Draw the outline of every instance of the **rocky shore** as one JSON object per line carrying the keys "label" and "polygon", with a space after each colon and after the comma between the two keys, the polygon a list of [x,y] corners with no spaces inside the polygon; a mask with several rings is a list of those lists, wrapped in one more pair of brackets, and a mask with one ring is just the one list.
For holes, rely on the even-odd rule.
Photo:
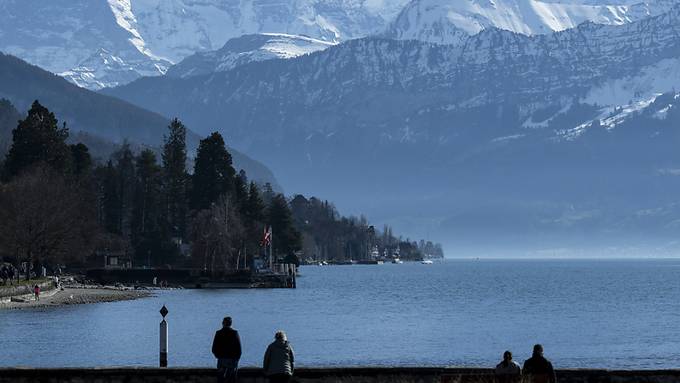
{"label": "rocky shore", "polygon": [[88,304],[121,301],[138,299],[150,296],[152,292],[141,290],[135,290],[127,288],[92,286],[80,286],[78,287],[67,287],[44,294],[38,302],[31,296],[17,297],[8,302],[0,303],[0,309],[14,309],[41,308],[80,304]]}

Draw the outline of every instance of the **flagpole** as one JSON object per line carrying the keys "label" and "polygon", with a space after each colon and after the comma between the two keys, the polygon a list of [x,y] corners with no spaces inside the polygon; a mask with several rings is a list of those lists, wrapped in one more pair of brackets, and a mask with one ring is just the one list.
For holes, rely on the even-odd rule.
{"label": "flagpole", "polygon": [[269,233],[270,257],[270,270],[273,271],[273,231],[271,225],[269,228]]}

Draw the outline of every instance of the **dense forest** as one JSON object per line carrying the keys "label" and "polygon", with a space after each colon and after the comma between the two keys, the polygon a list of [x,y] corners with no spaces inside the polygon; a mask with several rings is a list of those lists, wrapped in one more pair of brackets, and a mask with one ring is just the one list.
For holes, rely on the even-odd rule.
{"label": "dense forest", "polygon": [[94,161],[89,147],[82,143],[68,143],[69,131],[65,123],[60,125],[53,113],[36,101],[23,119],[7,100],[0,100],[0,153],[7,152],[1,164],[0,199],[0,256],[17,263],[26,262],[48,266],[80,264],[101,267],[104,254],[124,254],[135,267],[186,267],[199,268],[213,273],[253,267],[253,259],[264,259],[263,237],[267,228],[271,226],[274,238],[272,248],[275,258],[297,262],[299,257],[312,260],[332,260],[365,259],[378,253],[390,257],[398,255],[405,259],[441,256],[441,246],[423,242],[418,243],[394,237],[387,226],[380,233],[363,218],[341,217],[330,202],[298,195],[289,200],[283,194],[274,192],[270,184],[261,185],[249,180],[247,174],[234,168],[231,156],[220,133],[213,133],[200,141],[193,160],[193,169],[188,169],[187,128],[176,118],[168,125],[161,149],[135,147],[123,142],[106,161]]}
{"label": "dense forest", "polygon": [[314,260],[335,261],[360,260],[371,259],[376,255],[380,258],[399,258],[405,260],[420,260],[424,258],[443,258],[443,253],[441,245],[422,240],[418,242],[394,236],[392,230],[389,226],[384,226],[381,232],[369,223],[365,217],[342,217],[331,202],[320,200],[314,197],[308,199],[301,195],[296,195],[290,200],[290,205],[295,222],[295,227],[303,234],[303,254],[310,259]]}

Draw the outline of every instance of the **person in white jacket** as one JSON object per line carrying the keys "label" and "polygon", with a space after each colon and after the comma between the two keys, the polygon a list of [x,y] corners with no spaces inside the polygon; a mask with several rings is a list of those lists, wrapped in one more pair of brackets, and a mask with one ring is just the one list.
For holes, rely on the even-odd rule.
{"label": "person in white jacket", "polygon": [[286,334],[282,331],[277,331],[275,335],[275,340],[268,347],[265,353],[263,363],[263,369],[265,374],[271,383],[288,383],[294,372],[294,355],[293,350],[288,341]]}
{"label": "person in white jacket", "polygon": [[503,361],[498,364],[495,369],[495,373],[497,382],[502,383],[510,383],[519,382],[521,378],[521,368],[519,364],[515,362],[512,358],[512,353],[509,351],[505,351],[503,355]]}

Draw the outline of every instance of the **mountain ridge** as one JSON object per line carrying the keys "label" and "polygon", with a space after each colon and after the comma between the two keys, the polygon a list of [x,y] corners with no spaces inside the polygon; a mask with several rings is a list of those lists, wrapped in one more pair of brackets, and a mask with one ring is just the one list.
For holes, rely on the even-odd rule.
{"label": "mountain ridge", "polygon": [[637,21],[669,11],[675,3],[669,0],[643,1],[629,1],[605,0],[586,3],[579,1],[557,0],[553,1],[537,0],[462,0],[455,2],[436,0],[412,0],[400,13],[387,29],[384,35],[389,38],[400,39],[411,39],[442,44],[459,44],[468,36],[476,34],[487,28],[496,28],[528,35],[545,34],[573,28],[584,22],[592,22],[605,25],[621,25]]}
{"label": "mountain ridge", "polygon": [[326,49],[334,44],[315,39],[309,37],[274,33],[257,34],[246,35],[228,40],[223,47],[215,51],[199,52],[184,59],[179,63],[169,68],[167,75],[173,77],[186,77],[227,71],[241,65],[252,62],[277,59],[288,59]]}
{"label": "mountain ridge", "polygon": [[[249,34],[275,33],[311,37],[331,44],[382,33],[388,38],[411,39],[442,43],[458,43],[482,28],[494,26],[522,32],[533,32],[527,25],[537,18],[560,26],[553,29],[572,27],[585,20],[621,24],[662,12],[673,0],[655,0],[634,5],[635,1],[605,0],[591,1],[555,0],[548,2],[544,0],[462,0],[452,3],[436,0],[294,0],[287,2],[267,0],[39,0],[28,2],[21,0],[5,0],[0,5],[0,50],[14,55],[64,77],[80,86],[95,90],[122,85],[140,77],[164,75],[169,67],[194,54],[218,50],[230,39]],[[612,15],[605,17],[589,8],[597,8]],[[535,10],[548,9],[545,15]],[[412,11],[424,16],[411,16]],[[497,15],[510,15],[504,18]]]}
{"label": "mountain ridge", "polygon": [[[549,245],[556,232],[567,233],[574,241],[584,226],[602,234],[613,228],[619,234],[640,223],[634,211],[650,208],[638,199],[641,192],[659,205],[668,201],[667,188],[676,186],[677,179],[657,173],[659,168],[676,168],[670,144],[678,141],[671,130],[660,130],[658,136],[638,137],[642,130],[621,124],[607,125],[610,117],[631,118],[653,103],[642,104],[637,111],[613,105],[607,98],[587,96],[600,87],[642,73],[668,60],[674,60],[680,51],[680,6],[667,13],[618,27],[588,23],[558,33],[531,36],[490,28],[467,38],[462,45],[446,45],[372,37],[349,41],[319,52],[289,60],[249,63],[225,72],[183,79],[147,78],[106,92],[160,112],[179,111],[194,125],[215,129],[226,114],[231,122],[221,130],[235,146],[272,164],[284,183],[336,200],[343,210],[358,209],[413,235],[427,236],[423,228],[442,236],[458,231],[471,241],[478,235],[470,230],[486,225],[486,232],[517,243],[533,232],[546,238],[542,245]],[[675,80],[646,89],[640,97],[654,99],[674,85]],[[626,154],[643,141],[650,150],[634,155]],[[353,191],[342,187],[347,178],[360,187]],[[390,196],[392,186],[398,185],[399,195]],[[658,233],[668,233],[659,220]],[[619,197],[605,200],[610,193],[618,193]],[[527,180],[526,184],[516,184],[515,179]],[[655,185],[644,191],[643,185]]]}

